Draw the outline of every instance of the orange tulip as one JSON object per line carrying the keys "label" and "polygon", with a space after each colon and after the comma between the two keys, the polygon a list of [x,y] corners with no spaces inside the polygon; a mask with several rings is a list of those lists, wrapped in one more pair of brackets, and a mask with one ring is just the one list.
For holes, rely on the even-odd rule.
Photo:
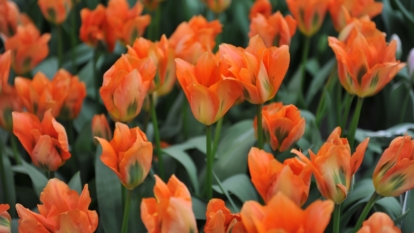
{"label": "orange tulip", "polygon": [[388,46],[385,39],[385,35],[374,28],[375,24],[367,22],[366,23],[356,21],[349,28],[345,27],[341,33],[340,37],[344,38],[344,42],[332,37],[328,37],[329,45],[335,53],[338,64],[338,71],[339,79],[342,85],[350,94],[354,94],[362,98],[374,95],[380,91],[385,85],[391,81],[394,77],[406,64],[396,60],[396,40],[392,40]]}
{"label": "orange tulip", "polygon": [[41,36],[39,31],[34,24],[29,23],[29,24],[22,26],[18,26],[16,34],[8,39],[5,43],[6,50],[11,50],[12,56],[12,66],[14,70],[17,74],[24,74],[30,71],[45,58],[46,58],[49,52],[48,43],[51,37],[49,33],[42,34]]}
{"label": "orange tulip", "polygon": [[141,37],[136,39],[132,47],[128,46],[128,54],[135,57],[139,59],[151,58],[157,68],[157,72],[153,82],[150,86],[148,93],[156,92],[158,97],[166,94],[170,92],[174,85],[175,81],[175,72],[174,53],[169,46],[169,42],[165,35],[163,35],[160,41],[155,43],[151,42],[151,41]]}
{"label": "orange tulip", "polygon": [[263,15],[265,18],[269,17],[272,13],[272,6],[269,0],[256,0],[252,6],[250,10],[249,18],[252,20],[254,18],[259,14]]}
{"label": "orange tulip", "polygon": [[298,26],[301,32],[308,37],[314,35],[320,28],[323,22],[330,0],[285,0],[291,13],[298,23]]}
{"label": "orange tulip", "polygon": [[59,25],[63,23],[66,19],[69,14],[69,13],[72,8],[72,0],[38,0],[38,4],[43,15],[49,22]]}
{"label": "orange tulip", "polygon": [[349,23],[352,18],[359,18],[363,16],[368,16],[370,19],[378,15],[382,12],[383,4],[379,2],[375,2],[375,0],[360,1],[350,0],[331,0],[329,4],[329,9],[331,16],[335,29],[339,32]]}
{"label": "orange tulip", "polygon": [[11,63],[11,53],[10,51],[6,51],[4,54],[0,54],[0,94],[4,92],[9,92],[9,91],[11,88],[9,84],[8,83],[9,76]]}
{"label": "orange tulip", "polygon": [[11,217],[7,211],[10,208],[8,204],[0,204],[0,233],[9,233],[11,232],[10,227]]}
{"label": "orange tulip", "polygon": [[210,10],[217,14],[219,14],[226,10],[230,5],[231,4],[231,0],[204,0],[205,3]]}
{"label": "orange tulip", "polygon": [[71,156],[69,150],[68,139],[66,133],[65,128],[52,117],[51,110],[45,112],[42,122],[36,116],[30,113],[24,112],[12,112],[13,128],[13,132],[19,140],[32,159],[33,164],[47,171],[55,171],[67,161]]}
{"label": "orange tulip", "polygon": [[224,201],[220,199],[214,199],[216,198],[210,200],[207,206],[206,216],[207,220],[206,224],[204,227],[204,233],[224,233],[228,232],[235,233],[242,233],[246,232],[241,220],[240,214],[231,214],[230,210],[226,207]]}
{"label": "orange tulip", "polygon": [[240,212],[244,226],[249,233],[285,232],[321,233],[324,232],[329,222],[335,204],[329,200],[324,201],[318,200],[314,202],[305,209],[307,210],[303,210],[291,200],[282,193],[278,193],[268,202],[266,206],[262,206],[258,203],[254,201],[249,201],[245,202]]}
{"label": "orange tulip", "polygon": [[12,112],[14,111],[21,112],[23,109],[22,104],[14,88],[10,87],[10,90],[7,92],[2,92],[0,95],[0,127],[8,131],[12,131],[13,129]]}
{"label": "orange tulip", "polygon": [[197,120],[206,125],[211,125],[221,118],[230,108],[241,94],[241,90],[240,86],[236,81],[224,78],[220,75],[220,66],[213,54],[205,52],[198,60],[195,66],[181,59],[176,59],[177,73],[177,77],[186,96],[190,104],[193,115]]}
{"label": "orange tulip", "polygon": [[92,123],[91,124],[93,137],[97,137],[107,140],[105,141],[110,141],[112,138],[112,132],[110,128],[106,117],[104,114],[99,114],[101,115],[96,114],[92,119]]}
{"label": "orange tulip", "polygon": [[105,105],[110,115],[115,121],[128,122],[137,116],[141,110],[145,98],[149,88],[155,76],[156,71],[156,67],[150,58],[142,59],[138,59],[130,55],[122,55],[108,71],[104,75],[103,85],[100,89],[100,94]]}
{"label": "orange tulip", "polygon": [[414,175],[414,140],[412,140],[410,136],[396,137],[384,152],[377,164],[373,174],[373,182],[377,193],[382,196],[398,196],[405,192],[414,188],[414,182],[412,182]]}
{"label": "orange tulip", "polygon": [[197,233],[198,231],[194,214],[192,208],[191,196],[186,186],[174,176],[173,174],[166,185],[158,176],[155,175],[156,182],[154,188],[154,194],[156,198],[143,198],[141,204],[141,218],[146,228],[149,233],[187,232],[192,232]]}
{"label": "orange tulip", "polygon": [[13,36],[16,32],[20,13],[18,8],[16,4],[13,1],[9,0],[4,0],[0,1],[0,34],[4,34],[7,37]]}
{"label": "orange tulip", "polygon": [[339,204],[343,202],[347,196],[351,185],[351,181],[352,177],[356,172],[362,163],[365,151],[368,145],[369,138],[367,138],[357,146],[356,150],[351,157],[351,152],[350,147],[346,138],[340,138],[341,132],[340,126],[334,129],[334,130],[320,149],[316,156],[310,149],[309,152],[311,160],[297,150],[293,149],[292,152],[299,156],[301,160],[308,164],[311,168],[315,177],[318,189],[325,198],[332,200],[336,203]]}
{"label": "orange tulip", "polygon": [[289,66],[290,58],[289,50],[288,46],[283,45],[278,48],[274,47],[267,48],[262,39],[258,35],[251,38],[248,47],[244,50],[228,44],[224,44],[220,45],[220,52],[221,60],[225,63],[228,70],[225,76],[238,81],[243,87],[243,93],[246,100],[253,104],[262,104],[268,100],[272,99],[276,94],[281,84]]}
{"label": "orange tulip", "polygon": [[138,127],[130,129],[124,123],[117,122],[115,126],[114,137],[109,143],[105,138],[96,137],[102,147],[101,161],[113,171],[119,178],[121,182],[127,189],[131,190],[143,182],[150,170],[153,153],[153,148],[151,142],[148,142],[145,133],[141,131]]}
{"label": "orange tulip", "polygon": [[[265,133],[267,141],[270,145],[274,151],[278,150],[282,152],[288,149],[302,137],[304,133],[306,125],[305,120],[302,116],[301,118],[300,112],[297,107],[293,105],[289,105],[283,106],[283,103],[279,102],[275,102],[264,106],[262,109],[262,121],[263,129]],[[257,117],[255,117],[254,122],[254,128],[257,135]]]}
{"label": "orange tulip", "polygon": [[285,196],[290,198],[293,202],[300,206],[302,206],[306,201],[309,194],[311,174],[312,173],[311,169],[307,165],[296,158],[286,159],[283,164],[274,159],[273,155],[257,148],[253,147],[248,154],[248,164],[252,182],[259,193],[265,202],[268,203],[277,193],[282,192]]}
{"label": "orange tulip", "polygon": [[379,232],[388,233],[401,233],[401,231],[398,227],[394,225],[394,221],[386,214],[381,212],[375,212],[368,220],[364,221],[362,228],[356,233],[375,233]]}
{"label": "orange tulip", "polygon": [[250,24],[250,28],[249,37],[254,37],[252,36],[258,35],[262,38],[267,48],[274,46],[280,47],[281,45],[285,45],[289,46],[292,37],[295,33],[296,29],[296,21],[289,15],[285,17],[278,11],[271,16],[267,18],[261,14],[257,14],[252,20]]}
{"label": "orange tulip", "polygon": [[39,214],[31,211],[25,208],[20,204],[16,204],[16,209],[19,216],[19,233],[30,233],[37,232],[41,233],[52,232],[60,233],[67,232],[71,232],[94,233],[98,225],[98,216],[96,212],[88,210],[91,200],[87,185],[86,183],[80,196],[75,190],[71,190],[67,184],[55,178],[50,180],[40,195],[40,200],[43,204],[38,205]]}
{"label": "orange tulip", "polygon": [[176,57],[184,60],[192,64],[195,64],[200,56],[205,52],[211,52],[215,45],[215,39],[218,34],[222,32],[222,26],[218,20],[216,20],[209,22],[202,16],[195,16],[188,22],[184,22],[180,24],[172,35],[169,39],[170,45],[174,49]]}

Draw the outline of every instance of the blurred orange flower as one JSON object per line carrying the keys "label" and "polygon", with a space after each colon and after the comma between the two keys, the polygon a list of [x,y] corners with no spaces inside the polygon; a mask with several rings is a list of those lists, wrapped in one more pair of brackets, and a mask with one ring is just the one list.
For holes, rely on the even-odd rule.
{"label": "blurred orange flower", "polygon": [[15,89],[11,87],[10,88],[7,92],[2,92],[0,95],[0,127],[8,131],[12,131],[13,129],[12,112],[15,111],[20,112],[24,109],[23,108],[21,101]]}
{"label": "blurred orange flower", "polygon": [[226,10],[230,5],[232,1],[230,0],[203,0],[207,6],[210,10],[217,14],[219,14]]}
{"label": "blurred orange flower", "polygon": [[175,71],[174,54],[173,50],[169,47],[169,43],[167,37],[163,35],[160,41],[154,43],[151,41],[141,37],[136,39],[132,47],[128,46],[128,54],[135,57],[139,59],[147,58],[151,58],[157,68],[157,72],[153,81],[149,88],[148,93],[156,92],[158,97],[169,93],[173,87],[175,82]]}
{"label": "blurred orange flower", "polygon": [[318,189],[325,198],[332,200],[336,203],[339,204],[343,202],[347,196],[351,185],[351,181],[352,177],[356,172],[362,163],[365,151],[368,145],[369,139],[368,137],[358,145],[355,152],[351,155],[351,151],[347,138],[340,138],[341,132],[340,126],[334,129],[334,130],[319,150],[316,156],[311,150],[309,150],[310,160],[300,152],[294,149],[291,151],[299,156],[301,160],[308,164],[311,168],[315,177]]}
{"label": "blurred orange flower", "polygon": [[141,109],[149,88],[155,76],[156,71],[156,67],[150,58],[140,59],[130,55],[122,55],[108,71],[104,75],[102,87],[100,89],[100,94],[107,110],[114,121],[129,122],[138,115]]}
{"label": "blurred orange flower", "polygon": [[143,182],[150,171],[153,154],[153,148],[151,142],[148,142],[145,134],[138,127],[130,129],[124,123],[117,122],[115,126],[114,136],[110,142],[103,138],[96,137],[102,147],[101,161],[113,171],[119,178],[121,182],[127,189],[131,190]]}
{"label": "blurred orange flower", "polygon": [[143,198],[141,204],[141,218],[146,228],[149,233],[187,232],[191,232],[198,233],[195,217],[192,208],[191,196],[186,186],[174,176],[173,174],[166,185],[159,177],[155,175],[155,181],[154,192],[155,198]]}
{"label": "blurred orange flower", "polygon": [[92,119],[91,127],[92,129],[92,134],[94,138],[97,137],[104,139],[109,142],[112,138],[112,132],[109,126],[109,124],[105,115],[103,114],[96,114]]}
{"label": "blurred orange flower", "polygon": [[289,48],[285,45],[283,45],[278,48],[273,46],[274,47],[267,48],[262,39],[257,35],[250,39],[249,45],[246,49],[238,48],[232,45],[226,44],[220,45],[220,52],[221,59],[227,69],[226,78],[237,80],[243,87],[243,94],[246,100],[253,104],[262,104],[271,99],[275,96],[283,80],[288,68],[290,60]]}
{"label": "blurred orange flower", "polygon": [[72,8],[72,0],[38,0],[38,4],[43,15],[49,22],[56,24],[62,24],[66,19],[70,12]]}
{"label": "blurred orange flower", "polygon": [[158,8],[159,4],[165,0],[141,0],[146,8],[150,10],[151,11],[153,11]]}
{"label": "blurred orange flower", "polygon": [[[284,105],[280,102],[276,102],[263,106],[262,111],[262,123],[263,129],[265,133],[267,141],[270,145],[274,151],[278,150],[281,152],[287,150],[303,136],[306,126],[305,119],[301,117],[300,112],[296,106],[292,105]],[[255,117],[253,125],[257,136],[257,117]]]}
{"label": "blurred orange flower", "polygon": [[16,33],[19,19],[19,15],[20,13],[18,7],[14,1],[8,0],[3,0],[1,1],[0,2],[0,34],[4,34],[7,37],[13,36]]}
{"label": "blurred orange flower", "polygon": [[302,33],[308,37],[314,35],[320,28],[323,22],[330,0],[285,0],[291,13],[296,20],[299,28]]}
{"label": "blurred orange flower", "polygon": [[377,232],[392,233],[401,233],[401,231],[398,227],[394,225],[394,221],[386,214],[381,212],[374,212],[376,213],[372,214],[368,220],[364,221],[363,225],[361,229],[356,232],[359,233],[373,233]]}
{"label": "blurred orange flower", "polygon": [[263,15],[265,18],[269,17],[272,13],[272,6],[269,0],[256,0],[251,7],[249,16],[250,20],[251,20],[257,16],[259,14]]}
{"label": "blurred orange flower", "polygon": [[299,206],[301,206],[307,201],[309,193],[311,176],[312,172],[310,167],[296,158],[286,159],[283,164],[274,159],[273,155],[257,148],[253,147],[248,154],[248,165],[252,181],[255,187],[265,202],[268,203],[277,193],[281,192]]}
{"label": "blurred orange flower", "polygon": [[394,139],[389,146],[383,153],[379,161],[378,162],[373,174],[373,181],[376,192],[382,196],[398,196],[405,192],[414,188],[414,184],[412,181],[414,177],[414,140],[409,136],[402,136]]}
{"label": "blurred orange flower", "polygon": [[51,37],[49,33],[42,34],[41,36],[39,31],[34,24],[30,23],[23,26],[18,26],[16,34],[5,41],[5,46],[6,50],[11,50],[12,56],[12,66],[14,70],[17,74],[22,75],[27,73],[40,63],[43,59],[47,57],[49,50],[48,43]]}
{"label": "blurred orange flower", "polygon": [[371,22],[354,20],[354,23],[344,28],[340,35],[341,41],[333,37],[328,37],[329,45],[335,53],[338,64],[338,70],[339,80],[348,93],[357,95],[362,98],[371,96],[377,93],[387,84],[392,80],[395,76],[406,64],[396,60],[396,48],[397,44],[395,40],[391,41],[388,46],[385,38],[385,34],[381,33],[375,28],[375,24]]}
{"label": "blurred orange flower", "polygon": [[11,64],[11,53],[10,51],[6,51],[4,54],[0,54],[0,94],[4,92],[10,92],[8,91],[12,88],[11,87],[8,83],[9,76]]}
{"label": "blurred orange flower", "polygon": [[380,2],[375,2],[375,0],[355,1],[357,0],[331,0],[329,4],[329,9],[331,16],[335,29],[339,32],[349,23],[352,18],[359,18],[363,16],[368,16],[370,19],[378,15],[382,12],[383,4]]}
{"label": "blurred orange flower", "polygon": [[285,45],[289,46],[292,37],[295,33],[297,24],[295,20],[289,15],[285,17],[278,11],[272,15],[267,18],[261,14],[257,14],[252,20],[250,24],[250,28],[249,37],[252,37],[258,35],[262,38],[267,48],[274,46],[280,47],[281,45]]}
{"label": "blurred orange flower", "polygon": [[43,204],[38,205],[39,214],[31,211],[25,208],[20,204],[16,204],[16,209],[19,216],[19,227],[18,229],[20,233],[47,232],[71,232],[94,233],[98,225],[98,216],[96,212],[88,210],[91,200],[87,185],[86,183],[80,196],[75,190],[71,190],[67,184],[55,178],[50,180],[40,195],[40,200]]}
{"label": "blurred orange flower", "polygon": [[216,36],[222,32],[222,26],[218,20],[214,20],[209,22],[202,16],[195,16],[188,22],[184,22],[179,25],[169,39],[170,44],[174,50],[177,58],[180,58],[192,64],[195,64],[199,57],[205,52],[211,52],[215,45],[215,40]]}
{"label": "blurred orange flower", "polygon": [[232,214],[229,209],[225,205],[224,200],[212,198],[209,202],[207,206],[206,217],[207,219],[206,224],[204,227],[204,233],[223,233],[227,232],[236,233],[248,233],[245,229],[241,220],[240,214]]}
{"label": "blurred orange flower", "polygon": [[7,211],[10,207],[8,204],[0,204],[0,232],[3,233],[9,233],[11,232],[10,225],[11,221],[11,217]]}
{"label": "blurred orange flower", "polygon": [[67,135],[64,127],[54,119],[51,113],[51,109],[45,112],[42,122],[36,116],[30,113],[24,112],[12,112],[13,126],[13,133],[19,140],[32,159],[33,164],[47,171],[55,171],[67,161],[72,156],[70,155]]}
{"label": "blurred orange flower", "polygon": [[206,52],[198,59],[195,66],[179,58],[176,59],[177,73],[177,77],[186,96],[190,104],[191,109],[194,116],[198,121],[206,125],[211,125],[221,118],[232,106],[241,93],[241,88],[237,81],[225,78],[221,76],[219,60],[213,54]]}
{"label": "blurred orange flower", "polygon": [[[267,204],[266,206],[262,206],[258,203],[254,201],[249,201],[245,202],[240,212],[243,224],[249,233],[280,232],[292,232],[315,233],[323,233],[329,223],[334,206],[333,202],[329,200],[324,201],[318,200],[314,202],[304,210],[303,210],[291,200],[282,193],[280,192],[273,197]],[[274,211],[276,210],[284,210],[282,211]]]}

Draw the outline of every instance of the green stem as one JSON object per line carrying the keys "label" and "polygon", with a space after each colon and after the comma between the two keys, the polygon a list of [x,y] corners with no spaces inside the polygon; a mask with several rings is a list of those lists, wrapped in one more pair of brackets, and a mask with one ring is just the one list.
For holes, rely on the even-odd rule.
{"label": "green stem", "polygon": [[339,233],[340,225],[340,218],[341,204],[335,204],[334,212],[333,233]]}
{"label": "green stem", "polygon": [[258,104],[257,107],[257,131],[258,143],[258,147],[259,149],[263,149],[264,144],[263,139],[263,135],[262,118],[262,104]]}
{"label": "green stem", "polygon": [[342,118],[342,104],[343,106],[342,97],[342,87],[339,81],[337,81],[336,86],[336,91],[335,89],[336,95],[336,113],[337,121],[336,125],[339,125],[341,128],[343,133],[343,127],[341,126]]}
{"label": "green stem", "polygon": [[95,86],[95,97],[96,103],[95,101],[96,107],[96,114],[99,114],[100,112],[100,95],[99,90],[101,86],[102,82],[101,84],[98,74],[97,68],[97,64],[99,57],[99,44],[98,47],[95,48],[93,56],[93,75]]}
{"label": "green stem", "polygon": [[58,43],[57,41],[58,47],[58,68],[62,68],[62,48],[63,50],[62,45],[63,47],[62,41],[63,37],[62,39],[62,27],[61,25],[57,25],[57,37]]}
{"label": "green stem", "polygon": [[55,172],[53,171],[48,171],[47,174],[48,172],[48,177],[49,179],[53,179],[55,176]]}
{"label": "green stem", "polygon": [[158,8],[154,11],[152,16],[153,18],[154,19],[149,28],[148,35],[149,39],[153,41],[156,41],[159,37],[159,30],[160,24],[159,26],[161,13],[161,8],[159,5]]}
{"label": "green stem", "polygon": [[207,191],[207,198],[208,200],[212,199],[213,193],[212,187],[213,169],[214,155],[210,152],[212,152],[211,149],[211,126],[206,126],[206,142],[207,162],[207,173],[206,177]]}
{"label": "green stem", "polygon": [[218,144],[220,138],[221,130],[223,122],[223,118],[225,117],[223,117],[218,120],[217,125],[215,131],[213,146],[213,148],[212,153],[215,158],[215,156]]}
{"label": "green stem", "polygon": [[375,192],[374,192],[368,202],[365,206],[357,222],[353,231],[355,233],[361,228],[363,222],[367,216],[370,210],[378,199],[382,197],[381,196]]}
{"label": "green stem", "polygon": [[355,135],[359,120],[363,102],[363,98],[358,98],[357,105],[355,110],[354,115],[352,119],[351,124],[349,128],[348,139],[351,150],[353,150]]}
{"label": "green stem", "polygon": [[4,195],[4,199],[5,203],[9,203],[8,191],[6,191],[7,189],[6,178],[4,165],[3,160],[3,150],[2,146],[3,146],[1,142],[0,143],[0,174],[1,178],[2,188]]}
{"label": "green stem", "polygon": [[345,104],[344,109],[344,113],[341,117],[341,119],[340,126],[342,130],[346,128],[349,116],[349,113],[351,105],[355,96],[356,95],[351,95],[348,93],[346,93],[345,96],[345,101],[344,99]]}
{"label": "green stem", "polygon": [[410,94],[407,94],[404,99],[403,103],[401,107],[402,107],[402,110],[399,121],[401,123],[403,123],[405,117],[406,111],[406,106],[410,97]]}
{"label": "green stem", "polygon": [[68,138],[69,144],[73,151],[74,143],[74,139],[73,124],[73,120],[68,120],[67,122],[67,126]]}
{"label": "green stem", "polygon": [[[72,10],[71,19],[71,26],[72,24],[71,31],[71,42],[72,46],[71,50],[72,64],[72,68],[75,75],[77,73],[76,56],[75,48],[76,48],[77,37],[76,35],[77,31],[75,26],[76,24],[76,12],[78,12],[74,9]],[[74,8],[76,7],[75,5]]]}
{"label": "green stem", "polygon": [[160,176],[163,181],[164,179],[164,168],[163,157],[161,148],[159,131],[158,126],[157,118],[154,100],[153,98],[153,94],[149,94],[150,107],[151,111],[151,116],[154,129],[154,135],[156,147],[156,153],[158,157],[159,171]]}
{"label": "green stem", "polygon": [[11,141],[14,157],[16,161],[16,162],[18,165],[22,165],[21,159],[18,152],[17,145],[17,140],[15,135],[10,135],[11,137]]}
{"label": "green stem", "polygon": [[128,221],[130,212],[131,200],[132,194],[132,190],[128,190],[126,195],[126,199],[124,209],[124,213],[123,217],[122,228],[121,233],[127,233],[128,231]]}
{"label": "green stem", "polygon": [[322,118],[322,115],[321,115],[323,111],[322,107],[325,103],[325,96],[327,91],[325,87],[323,91],[323,92],[319,101],[316,114],[315,119],[316,119],[316,123],[319,129]]}
{"label": "green stem", "polygon": [[302,57],[301,72],[300,88],[299,99],[299,103],[304,107],[306,106],[305,97],[304,99],[305,85],[306,67],[307,60],[309,53],[309,52],[311,37],[306,36]]}
{"label": "green stem", "polygon": [[185,98],[183,99],[182,112],[183,117],[182,119],[184,138],[186,141],[189,137],[188,122],[188,115],[187,113],[188,109],[188,105],[189,105]]}

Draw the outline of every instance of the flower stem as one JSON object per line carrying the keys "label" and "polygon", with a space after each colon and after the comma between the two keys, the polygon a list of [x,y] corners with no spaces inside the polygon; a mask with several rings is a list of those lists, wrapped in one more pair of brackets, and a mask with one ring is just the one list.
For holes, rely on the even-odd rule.
{"label": "flower stem", "polygon": [[306,66],[308,55],[309,57],[309,52],[311,37],[306,36],[303,52],[302,56],[301,77],[300,83],[299,100],[300,105],[306,106],[306,103],[304,98],[305,86],[306,67]]}
{"label": "flower stem", "polygon": [[206,126],[206,142],[207,162],[207,173],[206,177],[207,191],[207,198],[208,200],[212,199],[213,193],[212,187],[213,169],[214,156],[211,150],[211,126],[207,125],[209,126]]}
{"label": "flower stem", "polygon": [[67,123],[67,128],[68,138],[70,149],[71,147],[73,151],[74,144],[73,125],[73,120],[68,120]]}
{"label": "flower stem", "polygon": [[57,25],[57,37],[58,43],[57,41],[58,47],[58,68],[61,68],[62,66],[62,45],[63,47],[62,40],[62,27],[61,25]]}
{"label": "flower stem", "polygon": [[344,113],[341,119],[340,125],[341,129],[345,129],[345,128],[347,125],[347,123],[349,115],[350,108],[352,103],[355,96],[356,95],[351,95],[348,93],[346,93],[344,102],[345,104],[344,109]]}
{"label": "flower stem", "polygon": [[402,111],[400,116],[399,123],[403,123],[404,121],[404,120],[406,113],[407,105],[408,101],[410,98],[410,94],[407,94],[405,97],[401,107],[402,107]]}
{"label": "flower stem", "polygon": [[183,99],[182,112],[182,120],[183,128],[184,138],[186,141],[189,137],[188,132],[188,113],[187,115],[188,108],[188,104],[185,98]]}
{"label": "flower stem", "polygon": [[71,31],[71,42],[72,46],[71,50],[72,64],[72,68],[75,75],[77,73],[76,56],[75,50],[76,46],[77,39],[76,32],[76,26],[75,28],[76,22],[76,12],[78,12],[74,9],[72,10],[71,19],[71,26],[72,24]]}
{"label": "flower stem", "polygon": [[22,164],[21,159],[18,152],[17,145],[17,141],[16,136],[12,135],[10,135],[11,137],[11,141],[14,157],[16,161],[17,164],[20,165]]}
{"label": "flower stem", "polygon": [[53,171],[49,171],[47,172],[48,176],[49,179],[53,179],[55,176],[55,172]]}
{"label": "flower stem", "polygon": [[99,57],[99,46],[95,48],[93,56],[93,75],[95,86],[95,94],[96,114],[99,114],[100,112],[100,95],[99,91],[101,84],[98,74],[97,68],[97,64]]}
{"label": "flower stem", "polygon": [[353,149],[355,136],[356,131],[359,120],[363,102],[363,98],[358,98],[357,104],[352,120],[348,133],[348,139],[351,150]]}
{"label": "flower stem", "polygon": [[223,122],[223,118],[225,117],[223,117],[219,119],[216,126],[214,138],[213,147],[212,153],[215,158],[215,156],[218,144],[220,138],[221,130]]}
{"label": "flower stem", "polygon": [[3,155],[4,157],[3,150],[3,146],[1,142],[0,143],[0,174],[1,178],[2,188],[4,195],[3,194],[5,203],[9,203],[9,199],[8,194],[6,181],[5,170],[3,160]]}
{"label": "flower stem", "polygon": [[339,233],[340,225],[340,216],[341,208],[341,204],[335,204],[334,213],[333,231],[333,233]]}
{"label": "flower stem", "polygon": [[382,197],[381,196],[375,192],[374,192],[370,198],[368,202],[365,206],[357,222],[353,231],[355,233],[361,228],[363,222],[367,216],[370,210],[378,199]]}
{"label": "flower stem", "polygon": [[150,107],[151,111],[151,116],[154,129],[154,136],[156,147],[156,153],[158,157],[159,171],[160,176],[163,181],[164,179],[164,168],[163,157],[161,148],[159,132],[157,118],[154,100],[153,98],[153,94],[149,94]]}
{"label": "flower stem", "polygon": [[257,129],[258,145],[257,145],[259,149],[263,149],[264,144],[263,139],[263,135],[262,118],[262,104],[258,104],[257,107]]}
{"label": "flower stem", "polygon": [[130,212],[131,200],[132,194],[132,190],[128,190],[126,195],[126,199],[124,209],[124,213],[123,217],[122,228],[121,233],[125,233],[128,232],[128,221]]}

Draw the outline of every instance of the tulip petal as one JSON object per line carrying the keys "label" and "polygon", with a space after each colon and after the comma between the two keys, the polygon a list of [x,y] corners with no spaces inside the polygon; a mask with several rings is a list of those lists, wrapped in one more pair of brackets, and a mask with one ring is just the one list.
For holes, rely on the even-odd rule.
{"label": "tulip petal", "polygon": [[190,204],[190,207],[185,200],[174,197],[170,197],[169,205],[166,211],[163,219],[161,232],[186,232],[197,233],[198,231],[194,214]]}
{"label": "tulip petal", "polygon": [[370,138],[366,138],[357,146],[356,150],[352,156],[351,159],[351,173],[354,175],[362,163],[366,149],[368,145],[369,141]]}
{"label": "tulip petal", "polygon": [[118,170],[118,164],[117,157],[116,153],[114,149],[110,143],[104,139],[97,137],[96,138],[101,145],[102,149],[101,161],[107,166],[116,174],[119,176],[117,177],[121,177],[121,176]]}
{"label": "tulip petal", "polygon": [[141,202],[140,210],[141,214],[141,218],[148,232],[160,232],[161,228],[160,223],[160,219],[163,217],[158,214],[157,213],[157,203],[155,199],[153,198],[143,198]]}
{"label": "tulip petal", "polygon": [[202,123],[206,125],[210,125],[216,122],[218,119],[216,118],[220,103],[216,93],[201,85],[194,84],[187,87],[190,96],[189,100],[192,112],[195,118]]}
{"label": "tulip petal", "polygon": [[323,233],[328,225],[334,208],[334,204],[333,202],[329,200],[325,201],[318,200],[314,202],[309,206],[308,206],[305,212],[307,217],[306,219],[305,226],[306,232],[319,233]]}
{"label": "tulip petal", "polygon": [[22,112],[22,113],[17,112],[13,112],[12,114],[13,122],[14,122],[13,127],[13,132],[16,137],[18,137],[19,140],[27,152],[31,155],[32,151],[35,146],[36,142],[34,138],[31,133],[27,132],[34,131],[42,132],[42,127],[40,122],[38,118],[35,116],[29,113]]}

